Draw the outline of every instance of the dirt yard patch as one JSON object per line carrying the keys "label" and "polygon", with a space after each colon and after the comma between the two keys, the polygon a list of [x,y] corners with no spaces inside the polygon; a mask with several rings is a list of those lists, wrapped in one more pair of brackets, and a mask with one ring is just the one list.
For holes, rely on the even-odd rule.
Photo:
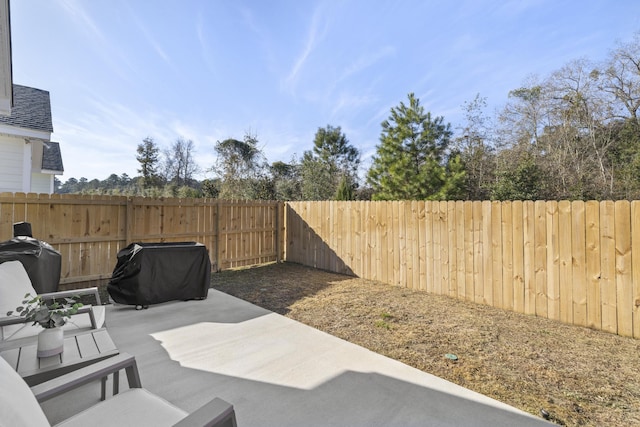
{"label": "dirt yard patch", "polygon": [[[217,289],[450,381],[539,416],[545,411],[551,421],[563,425],[640,425],[640,341],[524,315],[453,299],[285,263],[224,272],[212,275],[212,286]],[[447,358],[447,354],[457,356],[457,362]]]}

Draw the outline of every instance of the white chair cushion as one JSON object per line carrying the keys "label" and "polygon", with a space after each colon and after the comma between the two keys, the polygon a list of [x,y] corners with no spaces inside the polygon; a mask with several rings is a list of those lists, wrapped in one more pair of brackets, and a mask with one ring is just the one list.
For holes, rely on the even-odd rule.
{"label": "white chair cushion", "polygon": [[26,294],[29,293],[33,296],[38,295],[35,291],[25,269],[20,261],[8,261],[0,264],[0,317],[6,316],[7,311],[11,310],[15,312],[16,307],[20,306]]}
{"label": "white chair cushion", "polygon": [[[0,264],[0,317],[5,317],[8,311],[15,311],[16,307],[20,306],[27,292],[33,296],[38,295],[34,289],[25,269],[20,261],[8,261]],[[31,324],[21,324],[19,325],[13,325],[0,328],[0,339],[7,339]],[[37,329],[31,336],[37,334]]]}
{"label": "white chair cushion", "polygon": [[121,393],[89,408],[56,425],[57,427],[116,426],[172,426],[187,416],[189,414],[161,398],[141,388],[134,388]]}
{"label": "white chair cushion", "polygon": [[0,356],[0,376],[1,380],[0,385],[0,427],[30,427],[51,426],[31,390],[17,372]]}

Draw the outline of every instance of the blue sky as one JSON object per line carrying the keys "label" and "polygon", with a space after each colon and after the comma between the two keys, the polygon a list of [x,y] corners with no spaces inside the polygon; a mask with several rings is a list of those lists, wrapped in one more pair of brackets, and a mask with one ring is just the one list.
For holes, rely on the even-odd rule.
{"label": "blue sky", "polygon": [[180,137],[195,141],[197,163],[205,171],[215,163],[214,144],[227,138],[242,139],[247,131],[257,136],[268,162],[287,161],[312,148],[314,134],[320,126],[341,126],[351,144],[361,150],[364,168],[369,165],[380,135],[380,123],[389,116],[389,111],[413,91],[427,110],[455,126],[462,122],[462,105],[479,94],[488,99],[489,113],[506,103],[508,92],[520,86],[530,74],[543,77],[574,59],[604,60],[617,41],[628,41],[640,28],[640,0],[523,0],[519,1],[455,0],[284,0],[226,1],[202,0],[12,0],[11,9],[14,83],[48,90],[51,96],[54,132],[51,140],[60,141],[65,169],[62,181],[72,178],[104,179],[113,173],[137,176],[136,146],[148,135],[164,148]]}

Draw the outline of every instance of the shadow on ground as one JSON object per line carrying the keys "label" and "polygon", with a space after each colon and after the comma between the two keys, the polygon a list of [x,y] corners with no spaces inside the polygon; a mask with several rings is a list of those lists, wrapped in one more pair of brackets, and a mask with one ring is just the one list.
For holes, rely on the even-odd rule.
{"label": "shadow on ground", "polygon": [[339,281],[352,279],[353,277],[319,270],[297,264],[289,263],[281,264],[273,263],[262,266],[224,271],[212,274],[211,284],[213,288],[263,307],[268,307],[271,311],[281,314],[287,314],[290,310],[289,306],[306,297],[311,296]]}

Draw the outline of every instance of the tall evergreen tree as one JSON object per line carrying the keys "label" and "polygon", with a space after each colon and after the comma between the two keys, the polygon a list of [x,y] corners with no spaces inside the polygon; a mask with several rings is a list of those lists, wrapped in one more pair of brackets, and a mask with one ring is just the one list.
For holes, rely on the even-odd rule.
{"label": "tall evergreen tree", "polygon": [[460,158],[453,158],[452,167],[448,167],[446,156],[452,135],[449,123],[445,125],[443,117],[432,118],[430,113],[425,111],[414,94],[410,93],[408,97],[409,102],[407,106],[402,102],[396,107],[392,107],[390,117],[382,123],[382,132],[376,154],[373,158],[373,163],[368,173],[367,179],[374,191],[373,200],[413,200],[444,199],[460,194],[460,188],[464,183],[464,172],[458,166]]}
{"label": "tall evergreen tree", "polygon": [[159,156],[160,150],[159,148],[151,137],[147,137],[143,141],[137,148],[137,153],[136,160],[140,163],[140,167],[137,171],[141,174],[143,179],[142,182],[144,189],[158,184],[158,172],[157,170],[159,162]]}
{"label": "tall evergreen tree", "polygon": [[339,201],[349,201],[355,199],[354,194],[352,186],[349,183],[346,178],[343,177],[341,180],[339,185],[336,191],[335,199]]}
{"label": "tall evergreen tree", "polygon": [[303,197],[308,200],[325,200],[333,198],[342,180],[346,180],[347,184],[354,190],[357,186],[357,175],[360,162],[360,154],[358,149],[350,144],[340,127],[335,127],[328,125],[324,128],[319,128],[314,139],[314,146],[312,151],[306,151],[303,155],[301,170],[303,181]]}

